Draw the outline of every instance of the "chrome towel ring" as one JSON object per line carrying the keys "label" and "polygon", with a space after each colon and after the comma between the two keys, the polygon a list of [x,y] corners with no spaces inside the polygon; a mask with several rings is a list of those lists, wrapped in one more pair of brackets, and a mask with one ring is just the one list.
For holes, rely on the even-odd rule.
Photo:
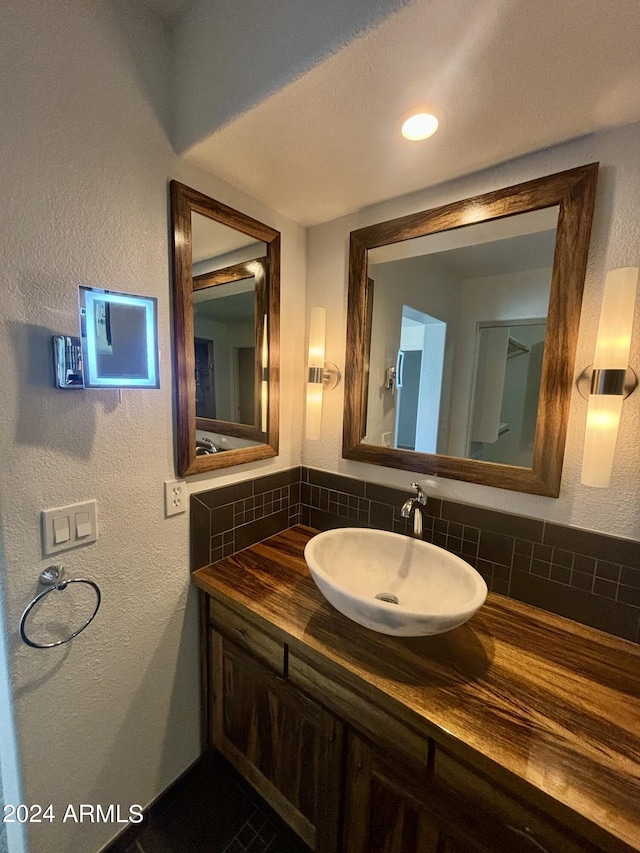
{"label": "chrome towel ring", "polygon": [[[21,639],[30,647],[39,649],[52,648],[67,643],[83,631],[94,619],[99,609],[101,602],[101,593],[99,587],[94,581],[78,578],[64,579],[65,570],[60,564],[49,567],[40,574],[39,582],[48,588],[36,596],[25,609],[20,620],[19,627]],[[86,584],[94,589],[97,599],[95,609],[87,621],[78,629],[67,638],[50,643],[41,644],[35,642],[28,637],[25,630],[25,625],[30,612],[37,603],[52,592],[66,590],[70,583],[79,583]]]}

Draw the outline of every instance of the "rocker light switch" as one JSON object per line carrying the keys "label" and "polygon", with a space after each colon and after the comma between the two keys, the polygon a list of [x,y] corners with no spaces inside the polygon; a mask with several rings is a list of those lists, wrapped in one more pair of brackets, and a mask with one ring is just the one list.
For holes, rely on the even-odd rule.
{"label": "rocker light switch", "polygon": [[50,555],[95,541],[97,537],[97,508],[95,499],[86,502],[53,509],[42,511],[43,547],[44,556]]}
{"label": "rocker light switch", "polygon": [[76,537],[79,538],[86,539],[91,533],[90,516],[88,512],[85,511],[75,514],[76,528]]}
{"label": "rocker light switch", "polygon": [[53,518],[54,543],[58,545],[69,541],[70,537],[70,533],[69,516],[59,516]]}

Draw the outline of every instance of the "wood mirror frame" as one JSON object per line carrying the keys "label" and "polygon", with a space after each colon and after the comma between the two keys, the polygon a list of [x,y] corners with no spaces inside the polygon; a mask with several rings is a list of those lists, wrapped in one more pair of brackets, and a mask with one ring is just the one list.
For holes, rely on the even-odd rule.
{"label": "wood mirror frame", "polygon": [[[177,470],[179,476],[191,475],[279,455],[279,334],[280,312],[280,232],[207,196],[176,181],[170,182],[172,236],[174,333],[177,411]],[[266,244],[266,262],[261,265],[266,274],[256,276],[256,354],[262,337],[263,315],[267,314],[268,366],[268,406],[267,429],[263,433],[258,425],[249,425],[196,417],[193,290],[220,283],[214,275],[201,276],[194,283],[192,263],[192,212],[196,212]],[[226,450],[208,455],[196,456],[196,428],[261,442],[257,445]],[[258,406],[255,419],[259,422]]]}
{"label": "wood mirror frame", "polygon": [[[554,497],[559,495],[579,324],[598,169],[598,164],[594,163],[432,209],[365,227],[351,233],[350,238],[346,363],[345,368],[345,413],[343,433],[343,458],[476,483],[483,485]],[[554,206],[559,207],[547,326],[532,464],[531,468],[365,444],[368,361],[367,338],[368,286],[368,250],[481,222],[498,219]]]}

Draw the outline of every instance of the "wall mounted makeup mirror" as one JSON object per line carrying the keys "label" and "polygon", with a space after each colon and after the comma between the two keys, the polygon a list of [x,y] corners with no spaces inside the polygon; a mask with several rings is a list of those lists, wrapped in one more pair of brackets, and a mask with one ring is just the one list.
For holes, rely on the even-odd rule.
{"label": "wall mounted makeup mirror", "polygon": [[171,181],[173,251],[174,333],[177,387],[178,475],[183,476],[278,455],[279,401],[280,232],[178,182]]}
{"label": "wall mounted makeup mirror", "polygon": [[598,165],[592,164],[351,232],[343,448],[344,458],[557,498],[559,491]]}
{"label": "wall mounted makeup mirror", "polygon": [[57,388],[114,389],[155,389],[160,388],[158,338],[158,301],[156,297],[146,296],[85,286],[79,286],[79,315],[80,337],[53,336],[54,382]]}

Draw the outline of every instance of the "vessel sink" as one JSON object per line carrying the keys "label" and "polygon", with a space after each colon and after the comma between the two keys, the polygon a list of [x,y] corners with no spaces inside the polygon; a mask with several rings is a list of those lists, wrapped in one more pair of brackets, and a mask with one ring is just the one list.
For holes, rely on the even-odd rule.
{"label": "vessel sink", "polygon": [[383,634],[409,637],[439,634],[453,629],[468,621],[484,603],[487,595],[487,586],[478,572],[462,559],[437,546],[399,534],[374,529],[340,528],[317,534],[306,545],[304,555],[312,577],[326,600],[344,615],[363,626]]}

